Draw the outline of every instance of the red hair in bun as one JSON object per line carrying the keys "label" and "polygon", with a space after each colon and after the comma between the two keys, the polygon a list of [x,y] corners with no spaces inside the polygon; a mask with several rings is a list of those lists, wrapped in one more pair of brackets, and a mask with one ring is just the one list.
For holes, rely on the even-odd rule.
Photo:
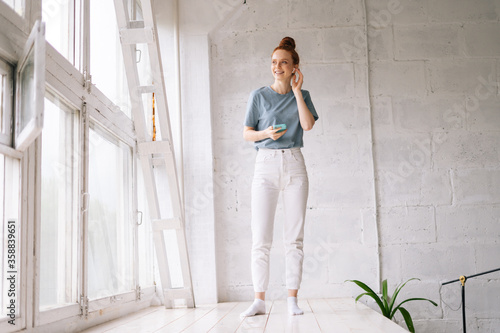
{"label": "red hair in bun", "polygon": [[279,46],[274,49],[273,54],[278,50],[285,50],[289,52],[291,54],[294,65],[298,65],[300,60],[298,53],[295,50],[296,45],[294,39],[290,37],[286,37],[281,40]]}

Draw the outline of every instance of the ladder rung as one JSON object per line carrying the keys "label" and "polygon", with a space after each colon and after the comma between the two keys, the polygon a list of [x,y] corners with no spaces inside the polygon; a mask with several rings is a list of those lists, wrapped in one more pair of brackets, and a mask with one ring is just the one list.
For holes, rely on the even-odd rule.
{"label": "ladder rung", "polygon": [[165,166],[167,167],[169,172],[173,172],[172,168],[171,170],[172,164],[170,163],[168,163],[167,159],[171,159],[173,156],[173,154],[172,153],[162,154],[153,154],[151,160],[151,165],[154,166]]}
{"label": "ladder rung", "polygon": [[164,166],[165,164],[165,159],[163,158],[153,156],[153,158],[151,160],[151,164],[154,166]]}
{"label": "ladder rung", "polygon": [[182,228],[182,225],[180,219],[176,218],[172,218],[170,219],[164,219],[152,220],[152,227],[153,231],[171,230],[180,229]]}
{"label": "ladder rung", "polygon": [[146,86],[139,86],[138,89],[139,93],[143,94],[147,93],[151,93],[155,92],[155,86],[153,85],[150,85]]}
{"label": "ladder rung", "polygon": [[121,43],[125,45],[130,44],[153,43],[155,42],[153,30],[152,28],[138,28],[134,29],[120,29],[120,37]]}
{"label": "ladder rung", "polygon": [[164,295],[168,297],[170,299],[184,299],[188,300],[192,298],[192,292],[190,288],[177,288],[173,289],[164,289]]}
{"label": "ladder rung", "polygon": [[145,25],[144,21],[129,21],[128,27],[131,29],[135,29],[144,28],[145,26]]}
{"label": "ladder rung", "polygon": [[138,154],[140,155],[144,155],[159,154],[164,155],[171,154],[172,152],[170,143],[167,141],[162,141],[164,140],[160,141],[150,141],[138,143]]}

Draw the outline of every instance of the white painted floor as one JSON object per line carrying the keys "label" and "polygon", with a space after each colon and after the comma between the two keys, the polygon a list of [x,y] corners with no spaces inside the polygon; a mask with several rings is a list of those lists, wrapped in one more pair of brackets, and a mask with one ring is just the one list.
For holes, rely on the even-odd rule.
{"label": "white painted floor", "polygon": [[344,298],[336,299],[311,299],[299,300],[299,306],[305,311],[304,315],[298,316],[288,316],[285,300],[266,301],[267,314],[253,317],[240,318],[239,314],[249,306],[252,302],[232,302],[209,305],[202,305],[194,309],[166,309],[162,307],[151,307],[131,315],[82,331],[86,333],[116,332],[121,333],[162,332],[166,333],[185,332],[194,332],[198,333],[207,332],[215,333],[238,332],[267,332],[274,333],[278,332],[309,333],[321,332],[344,333],[408,333],[404,329],[361,303],[355,303],[353,299]]}

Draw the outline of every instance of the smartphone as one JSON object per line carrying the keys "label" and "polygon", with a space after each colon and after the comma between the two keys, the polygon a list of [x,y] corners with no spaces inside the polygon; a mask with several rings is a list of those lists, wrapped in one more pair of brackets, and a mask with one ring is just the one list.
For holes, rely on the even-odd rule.
{"label": "smartphone", "polygon": [[279,124],[277,125],[273,125],[273,129],[282,128],[276,133],[279,133],[285,130],[286,130],[287,126],[286,128],[286,124]]}

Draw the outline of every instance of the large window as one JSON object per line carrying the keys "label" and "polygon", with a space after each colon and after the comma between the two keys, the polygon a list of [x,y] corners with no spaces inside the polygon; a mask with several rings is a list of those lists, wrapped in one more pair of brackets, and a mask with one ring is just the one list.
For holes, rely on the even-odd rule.
{"label": "large window", "polygon": [[100,298],[135,289],[133,271],[133,224],[131,199],[132,189],[132,155],[131,148],[98,126],[94,125],[90,128],[89,167],[89,188],[90,200],[88,224],[89,236],[89,274],[88,278],[90,299]]}
{"label": "large window", "polygon": [[[0,242],[0,333],[28,330],[60,331],[66,321],[78,326],[101,320],[95,311],[120,311],[120,305],[140,308],[148,302],[138,302],[152,297],[155,291],[154,256],[151,225],[144,199],[147,195],[137,193],[136,136],[130,113],[130,100],[113,0],[0,0],[0,21],[9,23],[8,33],[1,33],[0,50],[5,61],[0,60]],[[147,44],[137,47],[137,56],[140,84],[149,87],[152,83]],[[140,21],[140,10],[135,1],[126,0],[128,15]],[[16,325],[9,325],[11,311],[7,306],[13,302],[17,305],[14,311]],[[152,107],[152,96],[144,94],[149,111]],[[16,263],[12,267],[8,255],[15,255]],[[18,274],[12,283],[7,278],[11,274]],[[12,238],[16,240],[15,246],[9,245]],[[9,293],[9,288],[15,288],[16,294]],[[138,195],[142,201],[138,209]],[[21,15],[15,15],[9,7]]]}
{"label": "large window", "polygon": [[77,302],[77,265],[78,225],[79,218],[78,211],[78,188],[79,162],[78,139],[78,113],[54,95],[48,94],[45,103],[45,124],[42,134],[41,201],[40,288],[40,310]]}
{"label": "large window", "polygon": [[118,29],[116,19],[116,15],[113,0],[90,0],[90,71],[92,75],[92,82],[126,114],[130,117],[131,113],[130,99]]}
{"label": "large window", "polygon": [[[0,246],[0,266],[2,278],[0,282],[1,291],[0,302],[0,321],[7,317],[8,320],[12,319],[11,315],[15,316],[19,314],[20,294],[19,282],[21,270],[21,259],[19,250],[21,245],[21,233],[19,219],[20,171],[19,160],[0,154],[0,240],[2,240],[2,246]],[[15,305],[12,310],[8,308],[11,304]]]}
{"label": "large window", "polygon": [[80,29],[81,25],[79,11],[78,9],[81,8],[81,0],[47,0],[42,2],[42,18],[46,23],[46,38],[48,42],[76,67],[80,68],[81,64],[79,43]]}

